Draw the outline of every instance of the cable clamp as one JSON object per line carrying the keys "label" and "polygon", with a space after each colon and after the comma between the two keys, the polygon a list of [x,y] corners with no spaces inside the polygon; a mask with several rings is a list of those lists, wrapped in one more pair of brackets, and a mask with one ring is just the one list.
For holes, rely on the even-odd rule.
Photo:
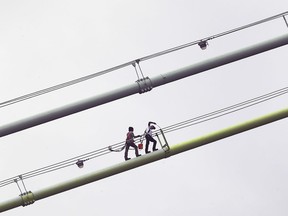
{"label": "cable clamp", "polygon": [[141,94],[152,90],[153,88],[151,79],[149,77],[145,77],[147,78],[140,79],[135,82],[138,84],[139,88],[139,93]]}
{"label": "cable clamp", "polygon": [[25,206],[33,204],[35,202],[34,195],[30,190],[29,192],[25,192],[21,194],[20,195],[23,202],[22,206],[25,207]]}

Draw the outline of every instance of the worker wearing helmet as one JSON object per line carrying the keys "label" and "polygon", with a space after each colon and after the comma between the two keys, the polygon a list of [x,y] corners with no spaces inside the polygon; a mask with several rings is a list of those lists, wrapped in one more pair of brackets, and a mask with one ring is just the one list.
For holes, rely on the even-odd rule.
{"label": "worker wearing helmet", "polygon": [[155,122],[151,122],[151,120],[148,124],[148,126],[146,130],[145,131],[145,137],[146,141],[145,152],[146,154],[150,153],[149,148],[149,143],[152,142],[153,144],[153,151],[157,151],[158,149],[156,147],[157,142],[152,136],[152,130],[156,129],[154,128],[156,127],[152,124],[156,124]]}
{"label": "worker wearing helmet", "polygon": [[125,150],[125,154],[124,156],[125,160],[129,160],[132,158],[128,158],[128,151],[130,146],[134,148],[135,150],[135,155],[138,157],[142,155],[140,153],[139,155],[138,148],[134,142],[134,138],[141,137],[141,135],[139,135],[135,136],[134,133],[134,129],[133,127],[129,127],[128,129],[127,138],[126,136]]}

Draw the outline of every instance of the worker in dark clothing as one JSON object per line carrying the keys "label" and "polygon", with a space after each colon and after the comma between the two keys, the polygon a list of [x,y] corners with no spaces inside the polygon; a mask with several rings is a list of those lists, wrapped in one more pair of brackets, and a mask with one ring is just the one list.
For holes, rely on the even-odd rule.
{"label": "worker in dark clothing", "polygon": [[151,120],[148,124],[148,126],[146,130],[145,131],[145,136],[146,142],[145,151],[146,155],[148,153],[150,153],[149,148],[149,143],[152,142],[153,144],[153,151],[157,151],[158,149],[156,147],[157,142],[152,136],[152,130],[156,129],[154,128],[156,127],[152,124],[156,124],[155,122],[151,122]]}
{"label": "worker in dark clothing", "polygon": [[125,150],[125,154],[124,156],[125,160],[129,160],[132,158],[128,158],[128,153],[129,147],[133,147],[135,150],[135,155],[138,157],[142,155],[140,153],[139,155],[138,148],[134,142],[134,138],[137,138],[142,136],[140,135],[135,136],[134,133],[134,129],[133,127],[129,127],[128,129],[127,138],[126,136]]}

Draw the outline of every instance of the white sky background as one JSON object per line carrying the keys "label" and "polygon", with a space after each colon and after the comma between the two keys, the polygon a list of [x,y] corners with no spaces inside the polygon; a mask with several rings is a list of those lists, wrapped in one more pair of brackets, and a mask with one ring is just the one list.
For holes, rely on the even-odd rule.
{"label": "white sky background", "polygon": [[[209,36],[287,11],[287,0],[271,1],[191,1],[186,0],[104,1],[10,1],[0,2],[0,102],[106,69],[147,55]],[[36,202],[32,206],[19,207],[1,214],[6,216],[23,215],[67,215],[71,216],[86,215],[163,215],[167,216],[182,215],[214,216],[247,215],[288,215],[287,201],[288,197],[287,120],[282,120],[155,163],[65,192]],[[150,92],[125,98],[58,120],[1,138],[0,150],[1,154],[1,180],[123,141],[129,126],[134,126],[136,135],[142,133],[148,121],[155,121],[163,127],[202,115],[282,88],[287,87],[287,57],[288,47],[283,47],[250,58],[215,69],[154,89]],[[277,20],[210,41],[207,50],[203,51],[196,46],[141,63],[144,74],[151,77],[267,39],[287,33],[288,29],[283,19]],[[132,66],[104,76],[58,91],[0,109],[1,125],[98,94],[136,81],[136,75]],[[171,145],[274,111],[287,107],[287,96],[283,96],[224,117],[168,134],[167,139]],[[71,167],[52,173],[26,180],[25,184],[28,190],[34,191],[123,161],[123,152],[87,161],[83,169]],[[19,196],[16,184],[0,188],[0,202]],[[130,151],[133,158],[134,152]]]}

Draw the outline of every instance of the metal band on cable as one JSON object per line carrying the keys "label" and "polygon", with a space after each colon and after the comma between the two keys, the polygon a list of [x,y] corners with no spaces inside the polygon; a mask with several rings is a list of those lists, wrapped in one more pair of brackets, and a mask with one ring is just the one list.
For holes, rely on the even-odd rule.
{"label": "metal band on cable", "polygon": [[30,190],[29,192],[25,192],[20,195],[21,198],[23,202],[22,206],[25,207],[25,206],[33,204],[35,201],[34,195]]}
{"label": "metal band on cable", "polygon": [[145,77],[147,78],[140,79],[135,82],[138,84],[139,88],[139,93],[141,94],[152,90],[153,88],[151,79],[149,77]]}
{"label": "metal band on cable", "polygon": [[18,178],[14,179],[15,184],[16,183],[19,190],[21,194],[19,195],[21,198],[23,203],[22,204],[23,208],[24,207],[28,205],[33,204],[35,202],[34,195],[31,191],[27,191],[26,187],[24,183],[22,175],[19,175],[19,180],[21,181],[25,192],[22,192],[20,185],[18,183]]}
{"label": "metal band on cable", "polygon": [[[152,90],[153,86],[152,87],[152,82],[149,77],[144,77],[144,75],[140,65],[140,59],[136,59],[132,64],[132,65],[135,69],[135,70],[138,80],[136,81],[139,87],[139,93],[141,94],[146,92]],[[137,67],[138,65],[138,69],[137,71]],[[139,73],[138,71],[139,69]]]}

